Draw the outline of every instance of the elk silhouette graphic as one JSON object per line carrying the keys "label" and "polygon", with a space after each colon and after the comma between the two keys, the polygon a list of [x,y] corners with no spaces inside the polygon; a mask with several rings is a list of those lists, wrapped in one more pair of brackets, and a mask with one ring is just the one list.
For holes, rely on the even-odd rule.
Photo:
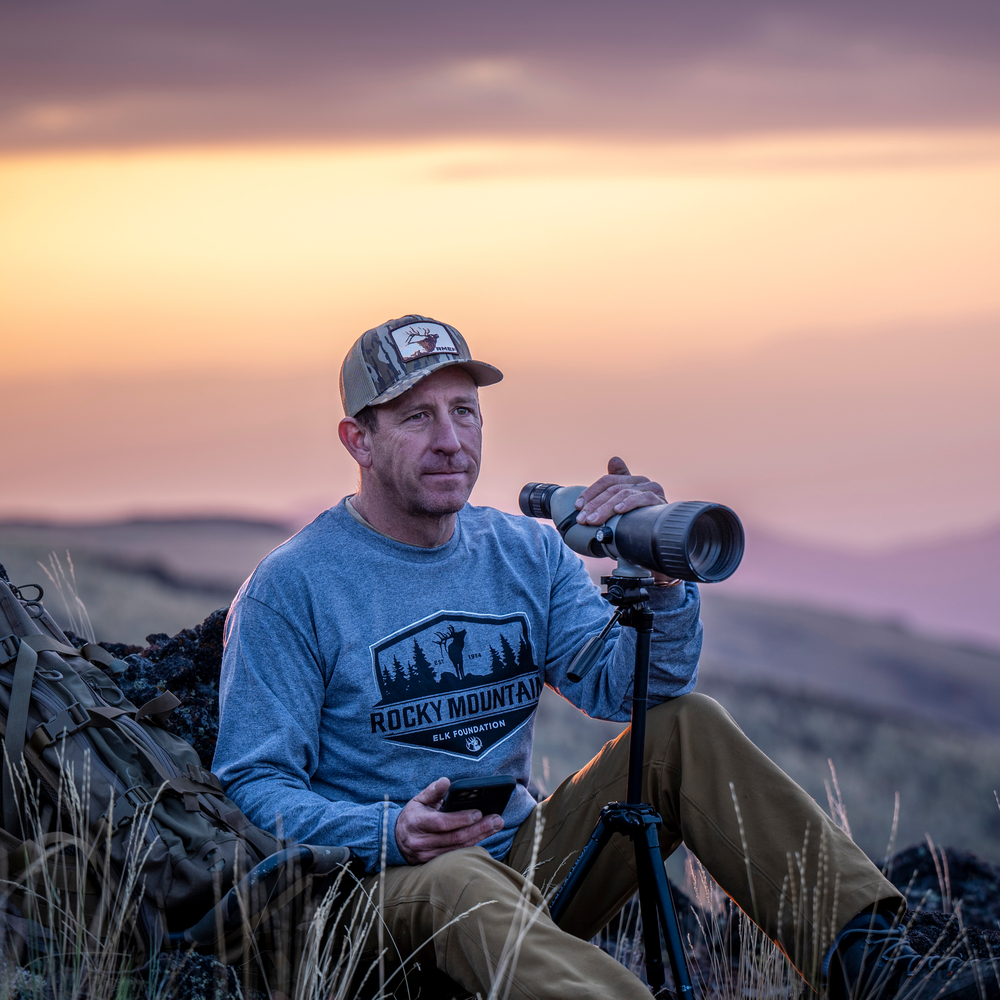
{"label": "elk silhouette graphic", "polygon": [[432,333],[426,328],[418,328],[408,333],[406,341],[407,345],[416,344],[420,346],[425,354],[434,351],[440,334]]}
{"label": "elk silhouette graphic", "polygon": [[456,630],[454,625],[448,625],[448,631],[435,633],[437,644],[442,650],[447,652],[453,666],[458,679],[464,679],[463,652],[467,630]]}

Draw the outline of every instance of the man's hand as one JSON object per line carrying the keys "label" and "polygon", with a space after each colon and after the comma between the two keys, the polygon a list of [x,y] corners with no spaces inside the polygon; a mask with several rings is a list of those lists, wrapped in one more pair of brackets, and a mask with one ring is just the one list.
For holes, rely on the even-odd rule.
{"label": "man's hand", "polygon": [[575,503],[578,509],[577,522],[595,526],[603,523],[611,517],[640,507],[664,504],[666,500],[662,486],[641,476],[632,476],[623,460],[613,456],[608,463],[608,475],[602,477],[584,491]]}
{"label": "man's hand", "polygon": [[451,786],[448,777],[442,777],[428,786],[405,805],[397,820],[395,831],[396,841],[402,855],[409,864],[424,863],[439,855],[456,849],[474,846],[503,827],[503,819],[497,815],[483,817],[477,809],[444,813],[439,808]]}
{"label": "man's hand", "polygon": [[[578,509],[577,522],[595,526],[603,523],[611,517],[641,507],[665,504],[666,500],[662,486],[641,476],[632,476],[623,460],[616,456],[608,461],[608,475],[602,477],[584,491],[575,503]],[[682,582],[652,570],[651,575],[659,586],[673,586]]]}

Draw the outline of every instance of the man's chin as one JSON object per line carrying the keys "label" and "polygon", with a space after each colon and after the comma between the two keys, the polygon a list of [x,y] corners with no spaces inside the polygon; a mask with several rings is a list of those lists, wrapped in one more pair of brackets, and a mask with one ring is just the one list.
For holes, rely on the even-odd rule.
{"label": "man's chin", "polygon": [[421,491],[413,500],[412,512],[431,517],[442,517],[456,514],[465,506],[471,493],[471,487],[468,488],[436,491],[432,490]]}

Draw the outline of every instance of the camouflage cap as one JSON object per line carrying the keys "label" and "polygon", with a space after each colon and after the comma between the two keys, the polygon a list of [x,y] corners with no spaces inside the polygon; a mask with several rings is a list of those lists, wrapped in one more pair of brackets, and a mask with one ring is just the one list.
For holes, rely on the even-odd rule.
{"label": "camouflage cap", "polygon": [[399,396],[427,376],[445,366],[460,366],[469,373],[478,386],[494,384],[504,377],[496,367],[472,359],[468,346],[459,331],[453,327],[420,315],[407,315],[366,331],[354,344],[345,358],[340,372],[340,388],[345,414],[353,417],[366,406],[383,404]]}

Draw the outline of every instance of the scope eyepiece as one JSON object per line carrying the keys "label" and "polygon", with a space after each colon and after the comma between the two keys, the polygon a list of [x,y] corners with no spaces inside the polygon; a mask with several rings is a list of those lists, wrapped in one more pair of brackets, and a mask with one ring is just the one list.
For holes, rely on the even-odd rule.
{"label": "scope eyepiece", "polygon": [[542,519],[551,519],[551,497],[560,487],[554,484],[528,483],[522,489],[519,496],[519,506],[523,514],[530,517]]}
{"label": "scope eyepiece", "polygon": [[524,515],[553,520],[567,545],[579,554],[618,559],[679,579],[695,582],[717,582],[732,576],[742,559],[745,541],[742,525],[736,513],[724,505],[709,502],[687,501],[640,508],[612,517],[603,525],[596,527],[579,524],[576,520],[575,501],[585,487],[563,487],[553,484],[529,483],[520,491],[519,506]]}

